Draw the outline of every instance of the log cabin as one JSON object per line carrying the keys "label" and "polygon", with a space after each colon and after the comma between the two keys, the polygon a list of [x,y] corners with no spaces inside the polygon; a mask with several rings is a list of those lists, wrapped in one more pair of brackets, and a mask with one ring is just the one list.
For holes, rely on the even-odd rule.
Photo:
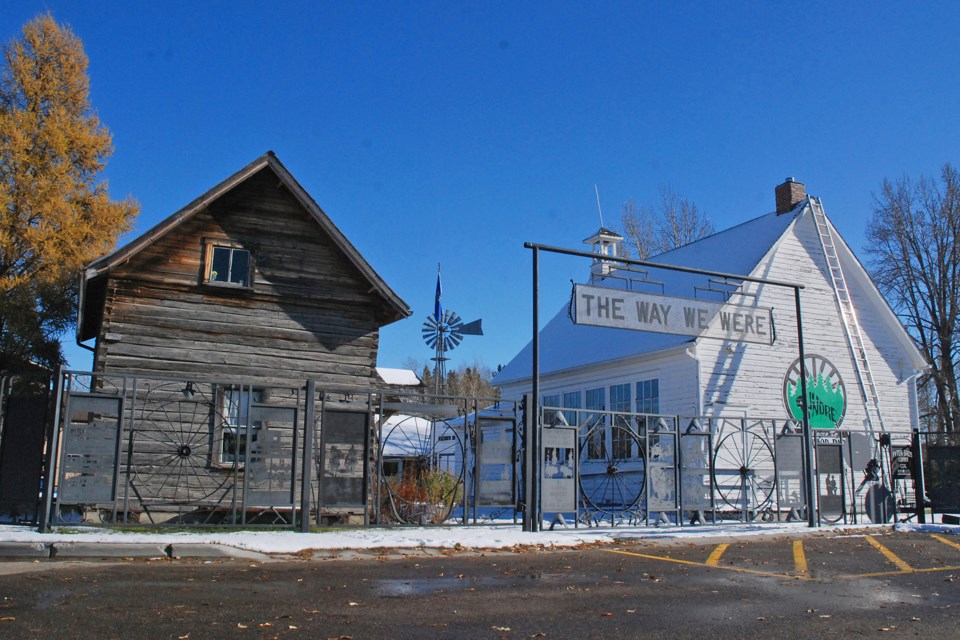
{"label": "log cabin", "polygon": [[[78,343],[95,339],[92,394],[73,394],[65,447],[78,446],[78,472],[66,471],[61,478],[61,502],[76,504],[96,503],[120,521],[146,514],[153,522],[163,510],[179,521],[237,518],[241,486],[245,513],[291,513],[299,500],[304,474],[323,475],[322,453],[308,469],[298,468],[299,443],[306,381],[315,381],[318,389],[348,389],[361,393],[386,387],[376,368],[380,327],[411,315],[411,309],[384,281],[273,153],[269,151],[126,245],[88,265],[82,277],[77,334]],[[125,460],[119,487],[110,473],[91,471],[93,458],[71,434],[88,432],[103,429],[119,448],[97,464],[111,470]],[[347,512],[363,514],[369,482],[361,463]],[[119,436],[122,412],[99,409],[122,401],[130,407],[129,435]],[[370,426],[365,413],[358,413],[348,440],[367,443],[363,425]],[[336,425],[317,419],[317,432],[331,438]]]}

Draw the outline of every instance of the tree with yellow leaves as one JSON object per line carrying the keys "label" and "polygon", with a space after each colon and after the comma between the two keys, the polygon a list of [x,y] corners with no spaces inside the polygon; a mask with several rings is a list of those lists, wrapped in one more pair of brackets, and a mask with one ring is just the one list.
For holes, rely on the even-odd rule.
{"label": "tree with yellow leaves", "polygon": [[0,279],[0,372],[37,368],[50,369],[64,362],[59,337],[75,323],[79,271],[85,264],[110,251],[120,233],[129,229],[140,207],[132,198],[118,203],[109,198],[106,181],[98,178],[113,150],[111,136],[90,106],[88,64],[81,41],[68,27],[60,25],[47,13],[24,25],[22,37],[8,43],[3,47],[4,65],[0,72]]}

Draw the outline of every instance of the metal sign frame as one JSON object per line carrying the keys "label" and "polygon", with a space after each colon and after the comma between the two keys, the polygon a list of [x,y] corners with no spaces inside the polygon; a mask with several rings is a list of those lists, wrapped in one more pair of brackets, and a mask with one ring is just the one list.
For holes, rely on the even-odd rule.
{"label": "metal sign frame", "polygon": [[571,318],[575,324],[698,337],[772,345],[775,339],[772,308],[737,304],[728,302],[722,303],[696,299],[606,288],[592,285],[575,284],[572,296]]}
{"label": "metal sign frame", "polygon": [[[525,242],[523,247],[532,250],[532,396],[527,405],[528,416],[539,416],[540,398],[540,369],[539,264],[541,251],[596,260],[597,254],[590,252],[563,248],[529,242]],[[693,274],[734,281],[749,282],[791,289],[794,293],[800,369],[801,396],[807,398],[806,372],[800,291],[805,288],[802,284],[659,263],[622,257],[615,257],[617,263]],[[808,501],[807,520],[809,528],[820,526],[814,506],[813,446],[807,409],[803,406],[802,430],[804,441],[804,461],[806,465],[804,481]],[[535,486],[529,495],[533,498],[526,506],[524,517],[524,531],[539,531],[542,524],[542,512],[536,498],[539,494]],[[524,430],[525,446],[538,451],[537,428]],[[531,483],[540,481],[539,457],[533,456],[532,463],[534,467],[528,470],[527,476]],[[539,426],[535,418],[534,423]]]}

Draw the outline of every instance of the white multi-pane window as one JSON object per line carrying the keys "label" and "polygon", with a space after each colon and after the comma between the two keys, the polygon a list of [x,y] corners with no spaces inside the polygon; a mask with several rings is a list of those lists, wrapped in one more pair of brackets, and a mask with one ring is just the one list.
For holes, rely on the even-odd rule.
{"label": "white multi-pane window", "polygon": [[[631,425],[626,416],[618,415],[615,419],[615,424],[622,428],[613,430],[612,452],[615,459],[623,459],[633,457],[631,446],[633,442],[629,432]],[[631,391],[632,384],[627,383],[610,386],[610,411],[632,412]]]}
{"label": "white multi-pane window", "polygon": [[[585,393],[585,408],[588,413],[588,419],[591,426],[603,424],[603,416],[601,412],[606,409],[606,391],[604,387],[587,389]],[[602,427],[591,430],[587,445],[587,459],[602,459],[606,457],[606,448],[605,431]]]}
{"label": "white multi-pane window", "polygon": [[639,413],[654,414],[659,414],[659,379],[651,379],[637,382],[636,387],[636,411]]}
{"label": "white multi-pane window", "polygon": [[543,416],[544,424],[550,425],[556,420],[556,408],[561,407],[561,396],[558,392],[557,394],[548,394],[542,396],[541,406],[543,407]]}
{"label": "white multi-pane window", "polygon": [[562,405],[565,410],[563,413],[568,425],[573,426],[577,426],[580,419],[579,412],[574,410],[582,408],[581,399],[582,395],[580,391],[563,392],[563,401]]}

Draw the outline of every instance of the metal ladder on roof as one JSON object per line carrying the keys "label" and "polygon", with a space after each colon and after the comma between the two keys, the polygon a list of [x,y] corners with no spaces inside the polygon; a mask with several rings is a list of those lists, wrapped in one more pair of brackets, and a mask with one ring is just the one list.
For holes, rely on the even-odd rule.
{"label": "metal ladder on roof", "polygon": [[881,412],[877,390],[856,313],[839,260],[833,235],[819,199],[810,197],[810,206],[820,242],[829,268],[837,305],[841,315],[848,344],[852,355],[867,418],[867,431],[872,434],[886,431]]}

